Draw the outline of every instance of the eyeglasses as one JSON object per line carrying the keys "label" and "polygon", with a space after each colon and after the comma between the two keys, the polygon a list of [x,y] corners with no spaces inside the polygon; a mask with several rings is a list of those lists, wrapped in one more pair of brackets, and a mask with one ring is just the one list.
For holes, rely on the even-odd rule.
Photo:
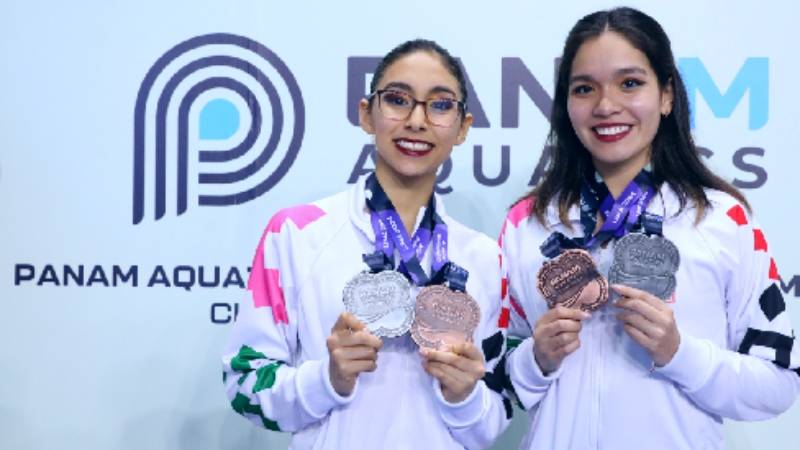
{"label": "eyeglasses", "polygon": [[427,121],[434,126],[445,127],[450,127],[466,109],[464,102],[449,97],[435,97],[421,101],[414,98],[406,92],[392,89],[378,90],[368,96],[368,101],[377,96],[379,110],[386,119],[402,121],[408,119],[418,104],[422,105]]}

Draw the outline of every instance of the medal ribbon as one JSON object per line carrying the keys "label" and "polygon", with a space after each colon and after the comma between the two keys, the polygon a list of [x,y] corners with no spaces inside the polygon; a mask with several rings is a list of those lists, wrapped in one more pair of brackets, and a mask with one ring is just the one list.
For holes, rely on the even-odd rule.
{"label": "medal ribbon", "polygon": [[[432,193],[420,224],[413,237],[409,236],[398,213],[373,173],[366,180],[365,189],[371,193],[366,201],[370,214],[370,219],[375,235],[375,245],[376,253],[382,253],[392,266],[388,267],[393,269],[394,249],[398,250],[401,260],[399,271],[407,275],[413,283],[419,286],[430,284],[432,279],[445,268],[448,262],[447,250],[448,240],[447,226],[435,210],[435,199]],[[420,262],[432,241],[433,244],[432,272],[434,276],[429,278],[423,269]],[[378,259],[368,255],[364,259],[374,271],[381,264],[371,265],[367,258]]]}
{"label": "medal ribbon", "polygon": [[[581,188],[580,211],[580,218],[584,234],[583,238],[569,238],[559,232],[554,232],[540,247],[543,254],[551,259],[559,254],[564,250],[576,248],[590,250],[599,246],[611,239],[621,237],[634,228],[643,216],[645,210],[655,193],[649,172],[642,170],[626,187],[616,199],[611,194],[604,182],[594,179],[593,174],[588,176],[583,182]],[[598,211],[605,221],[597,234],[592,235],[597,224],[597,215]]]}
{"label": "medal ribbon", "polygon": [[444,284],[446,282],[451,290],[461,292],[466,292],[466,285],[469,274],[467,270],[452,262],[447,262],[442,269],[436,272],[436,273],[428,285]]}

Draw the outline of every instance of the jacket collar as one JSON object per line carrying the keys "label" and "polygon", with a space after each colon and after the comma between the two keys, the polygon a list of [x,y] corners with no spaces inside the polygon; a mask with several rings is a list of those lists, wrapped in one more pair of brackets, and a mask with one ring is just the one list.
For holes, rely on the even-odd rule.
{"label": "jacket collar", "polygon": [[[375,242],[375,235],[371,225],[370,214],[366,204],[365,187],[365,183],[368,173],[361,176],[355,184],[350,188],[349,197],[349,211],[350,219],[354,226],[362,232],[370,242]],[[446,224],[449,223],[449,218],[446,213],[444,203],[439,195],[434,193],[434,201],[437,213]],[[419,211],[416,218],[415,229],[419,226],[427,207],[423,206]]]}

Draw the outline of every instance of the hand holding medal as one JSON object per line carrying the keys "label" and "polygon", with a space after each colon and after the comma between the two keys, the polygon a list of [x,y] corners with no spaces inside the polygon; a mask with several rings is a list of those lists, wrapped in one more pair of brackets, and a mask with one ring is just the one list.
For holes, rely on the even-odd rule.
{"label": "hand holding medal", "polygon": [[426,372],[438,380],[441,386],[443,398],[451,403],[458,403],[467,398],[474,389],[476,384],[485,374],[485,370],[482,352],[471,342],[461,342],[461,343],[453,345],[442,351],[425,348],[421,348],[420,352],[423,358],[423,366]]}
{"label": "hand holding medal", "polygon": [[[661,217],[644,212],[655,192],[649,173],[643,170],[615,199],[600,179],[585,179],[581,191],[581,221],[584,231],[584,238],[569,238],[558,232],[553,233],[541,246],[542,253],[552,259],[539,268],[537,287],[552,309],[541,317],[534,332],[536,361],[545,374],[556,370],[565,356],[575,351],[579,346],[580,321],[589,317],[571,312],[565,308],[574,308],[588,312],[601,307],[608,299],[608,282],[614,283],[614,292],[625,297],[614,305],[628,310],[618,316],[628,334],[651,353],[656,364],[663,365],[671,359],[677,349],[679,337],[672,310],[657,298],[667,299],[673,293],[676,283],[675,275],[679,264],[679,250],[661,234]],[[599,274],[590,255],[584,249],[592,249],[614,238],[618,238],[608,281]],[[605,219],[597,234],[591,235],[597,225],[597,212]],[[629,233],[640,222],[644,232]]]}
{"label": "hand holding medal", "polygon": [[382,345],[381,340],[366,329],[365,325],[351,314],[345,312],[339,316],[326,342],[329,354],[329,375],[332,386],[339,395],[346,396],[350,395],[354,389],[356,380],[360,373],[374,371],[377,366],[377,353]]}
{"label": "hand holding medal", "polygon": [[544,263],[537,273],[537,288],[548,303],[550,310],[541,316],[537,322],[534,331],[534,357],[543,374],[547,375],[557,370],[565,357],[578,349],[580,345],[579,334],[582,327],[582,321],[590,317],[589,313],[605,304],[608,298],[608,284],[606,279],[599,273],[593,260],[587,251],[575,248],[579,244],[560,233],[555,232],[540,247],[543,254],[553,259]]}
{"label": "hand holding medal", "polygon": [[627,334],[650,354],[655,365],[660,367],[668,363],[677,351],[680,339],[673,311],[665,301],[671,297],[676,287],[676,275],[680,262],[680,256],[677,247],[662,234],[662,217],[642,212],[638,218],[641,222],[642,231],[627,234],[616,242],[613,262],[609,274],[609,281],[612,285],[614,296],[622,296],[613,304],[625,311],[617,315]]}
{"label": "hand holding medal", "polygon": [[450,403],[462,402],[473,390],[476,384],[484,375],[483,353],[473,344],[473,335],[480,321],[480,308],[476,301],[465,292],[468,272],[456,264],[448,261],[431,281],[436,284],[445,280],[449,287],[443,284],[437,284],[424,288],[418,295],[415,310],[415,319],[411,329],[412,338],[419,345],[425,371],[440,382],[443,397]]}
{"label": "hand holding medal", "polygon": [[[421,348],[425,370],[438,379],[442,386],[442,393],[449,402],[462,401],[474,388],[476,381],[483,377],[483,355],[472,342],[474,332],[480,320],[480,307],[465,291],[468,274],[466,270],[449,261],[447,253],[448,239],[447,226],[435,211],[434,196],[430,198],[425,214],[413,237],[409,237],[396,210],[373,174],[366,180],[367,202],[372,226],[375,233],[375,252],[363,256],[371,271],[357,275],[346,285],[343,296],[346,309],[365,322],[376,335],[388,337],[401,336],[411,329],[412,338]],[[432,277],[428,276],[422,268],[420,261],[429,246],[432,246]],[[414,303],[410,296],[411,287],[403,273],[417,286],[424,286]],[[403,274],[394,270],[394,249],[399,252],[401,263],[399,269]]]}
{"label": "hand holding medal", "polygon": [[540,317],[535,326],[533,334],[534,342],[534,357],[543,374],[547,375],[557,370],[565,357],[578,349],[580,345],[579,334],[582,327],[582,321],[589,318],[590,314],[582,310],[568,308],[561,305],[556,305]]}
{"label": "hand holding medal", "polygon": [[659,367],[663,366],[669,362],[677,351],[680,341],[680,336],[672,309],[667,303],[651,294],[642,290],[615,284],[611,288],[622,297],[613,304],[624,311],[616,315],[621,322],[626,332],[635,341],[645,348],[651,356],[655,365]]}

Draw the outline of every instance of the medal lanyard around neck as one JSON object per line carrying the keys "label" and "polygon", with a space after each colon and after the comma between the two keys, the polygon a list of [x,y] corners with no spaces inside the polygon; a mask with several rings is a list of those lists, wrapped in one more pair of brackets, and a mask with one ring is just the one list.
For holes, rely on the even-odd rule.
{"label": "medal lanyard around neck", "polygon": [[[621,237],[633,228],[637,223],[654,195],[654,191],[651,174],[643,169],[626,187],[616,199],[612,196],[604,182],[596,180],[591,174],[582,184],[581,195],[581,221],[584,233],[582,240],[582,248],[591,249],[601,245],[611,239]],[[592,235],[597,224],[597,214],[598,210],[604,221],[603,225],[596,235]]]}
{"label": "medal lanyard around neck", "polygon": [[[412,282],[420,287],[429,284],[448,263],[448,235],[447,226],[435,210],[435,199],[432,193],[420,224],[412,237],[409,237],[401,218],[373,172],[367,179],[365,186],[368,207],[372,226],[375,233],[375,247],[376,253],[382,253],[385,260],[389,261],[390,268],[394,267],[394,250],[398,249],[401,260],[399,271],[409,276]],[[420,262],[432,241],[433,248],[432,274],[437,274],[429,278],[422,267]]]}
{"label": "medal lanyard around neck", "polygon": [[[584,234],[583,238],[569,238],[559,232],[554,232],[540,247],[543,254],[550,258],[557,256],[564,250],[576,248],[590,250],[599,246],[611,239],[621,237],[636,226],[644,216],[653,216],[644,213],[647,206],[654,196],[655,192],[652,181],[652,175],[643,169],[626,187],[616,199],[611,194],[604,182],[595,179],[593,174],[588,174],[581,184],[580,211],[580,219]],[[597,234],[593,234],[597,224],[597,215],[598,211],[605,221]],[[652,225],[652,219],[644,220],[645,229]],[[660,233],[660,220],[658,224]]]}

